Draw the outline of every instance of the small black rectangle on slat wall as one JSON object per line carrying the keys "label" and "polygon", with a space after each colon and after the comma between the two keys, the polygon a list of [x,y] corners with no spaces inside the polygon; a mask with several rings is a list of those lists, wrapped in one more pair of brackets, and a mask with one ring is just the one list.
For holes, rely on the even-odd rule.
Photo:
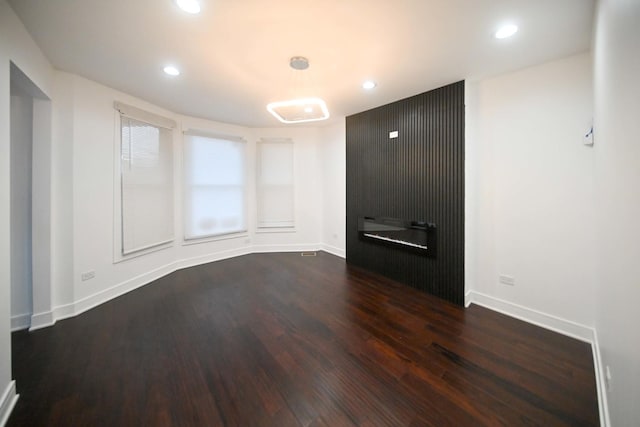
{"label": "small black rectangle on slat wall", "polygon": [[[347,262],[371,270],[460,305],[464,304],[464,135],[465,126],[464,103],[464,80],[450,85],[351,116],[346,118],[346,149],[347,207],[346,242]],[[380,244],[370,239],[363,239],[359,230],[359,218],[393,218],[401,221],[433,224],[437,229],[436,256],[426,256],[418,250],[407,251],[394,244]]]}

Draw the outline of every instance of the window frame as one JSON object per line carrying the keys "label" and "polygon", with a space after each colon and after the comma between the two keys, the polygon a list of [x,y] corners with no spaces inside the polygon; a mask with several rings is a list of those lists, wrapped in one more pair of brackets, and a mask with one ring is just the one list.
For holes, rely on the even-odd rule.
{"label": "window frame", "polygon": [[[256,233],[294,233],[297,231],[296,208],[296,197],[295,142],[290,138],[262,138],[257,141],[256,146],[255,178],[256,208]],[[261,199],[261,184],[260,180],[261,176],[262,163],[261,144],[288,144],[291,148],[291,182],[290,186],[291,204],[291,225],[261,225],[260,215]]]}
{"label": "window frame", "polygon": [[[114,101],[114,156],[113,160],[114,170],[113,177],[114,181],[113,226],[113,264],[173,247],[175,242],[176,230],[175,224],[176,216],[175,202],[176,198],[176,162],[174,138],[174,130],[177,123],[173,120],[120,102]],[[171,233],[170,239],[164,239],[153,244],[129,251],[124,252],[124,234],[122,168],[122,133],[123,117],[137,121],[160,129],[167,132],[166,136],[169,145],[168,150],[171,156],[169,160],[171,175],[167,181],[170,187],[171,211],[170,227]]]}
{"label": "window frame", "polygon": [[[249,222],[248,213],[248,181],[249,161],[247,140],[241,136],[228,135],[196,129],[188,129],[183,132],[181,155],[182,174],[181,172],[182,186],[182,201],[181,205],[182,211],[182,243],[184,246],[203,243],[234,239],[248,236],[248,226]],[[187,212],[191,211],[187,206],[189,198],[190,188],[187,177],[186,158],[187,137],[198,137],[231,142],[234,143],[242,144],[242,161],[243,167],[242,176],[243,182],[241,186],[242,192],[242,207],[243,223],[239,230],[211,234],[199,236],[187,237]]]}

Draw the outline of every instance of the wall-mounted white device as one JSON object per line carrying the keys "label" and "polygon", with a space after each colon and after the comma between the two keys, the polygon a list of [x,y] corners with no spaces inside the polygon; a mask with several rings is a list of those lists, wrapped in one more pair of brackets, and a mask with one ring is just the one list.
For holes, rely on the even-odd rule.
{"label": "wall-mounted white device", "polygon": [[584,145],[591,146],[594,144],[594,137],[593,126],[592,124],[586,133],[585,132],[583,143]]}

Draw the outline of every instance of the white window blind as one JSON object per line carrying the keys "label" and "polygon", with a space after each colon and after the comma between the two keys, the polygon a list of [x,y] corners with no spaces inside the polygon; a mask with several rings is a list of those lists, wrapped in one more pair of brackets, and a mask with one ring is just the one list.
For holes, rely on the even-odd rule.
{"label": "white window blind", "polygon": [[169,130],[121,115],[121,156],[120,160],[121,182],[121,213],[122,235],[121,248],[124,255],[173,241],[173,156],[171,131]]}
{"label": "white window blind", "polygon": [[185,239],[195,239],[246,231],[246,202],[245,179],[246,173],[245,142],[239,139],[230,139],[200,135],[190,133],[185,135],[184,148],[184,164],[185,184],[184,201]]}
{"label": "white window blind", "polygon": [[294,143],[290,140],[269,140],[263,139],[258,142],[257,147],[257,224],[258,228],[289,228],[294,227],[294,172],[293,168],[294,152]]}

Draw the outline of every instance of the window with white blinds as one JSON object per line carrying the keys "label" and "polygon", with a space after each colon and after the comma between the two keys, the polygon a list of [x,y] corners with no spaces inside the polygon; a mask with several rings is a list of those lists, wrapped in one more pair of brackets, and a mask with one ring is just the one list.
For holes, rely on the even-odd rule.
{"label": "window with white blinds", "polygon": [[238,138],[214,137],[190,133],[186,133],[184,141],[184,228],[185,240],[216,236],[246,231],[246,166],[245,142]]}
{"label": "window with white blinds", "polygon": [[262,229],[271,228],[294,228],[294,146],[293,141],[287,139],[277,140],[261,139],[257,145],[257,227]]}
{"label": "window with white blinds", "polygon": [[171,130],[131,118],[123,115],[121,121],[120,169],[121,175],[121,254],[126,255],[173,241],[173,155]]}

